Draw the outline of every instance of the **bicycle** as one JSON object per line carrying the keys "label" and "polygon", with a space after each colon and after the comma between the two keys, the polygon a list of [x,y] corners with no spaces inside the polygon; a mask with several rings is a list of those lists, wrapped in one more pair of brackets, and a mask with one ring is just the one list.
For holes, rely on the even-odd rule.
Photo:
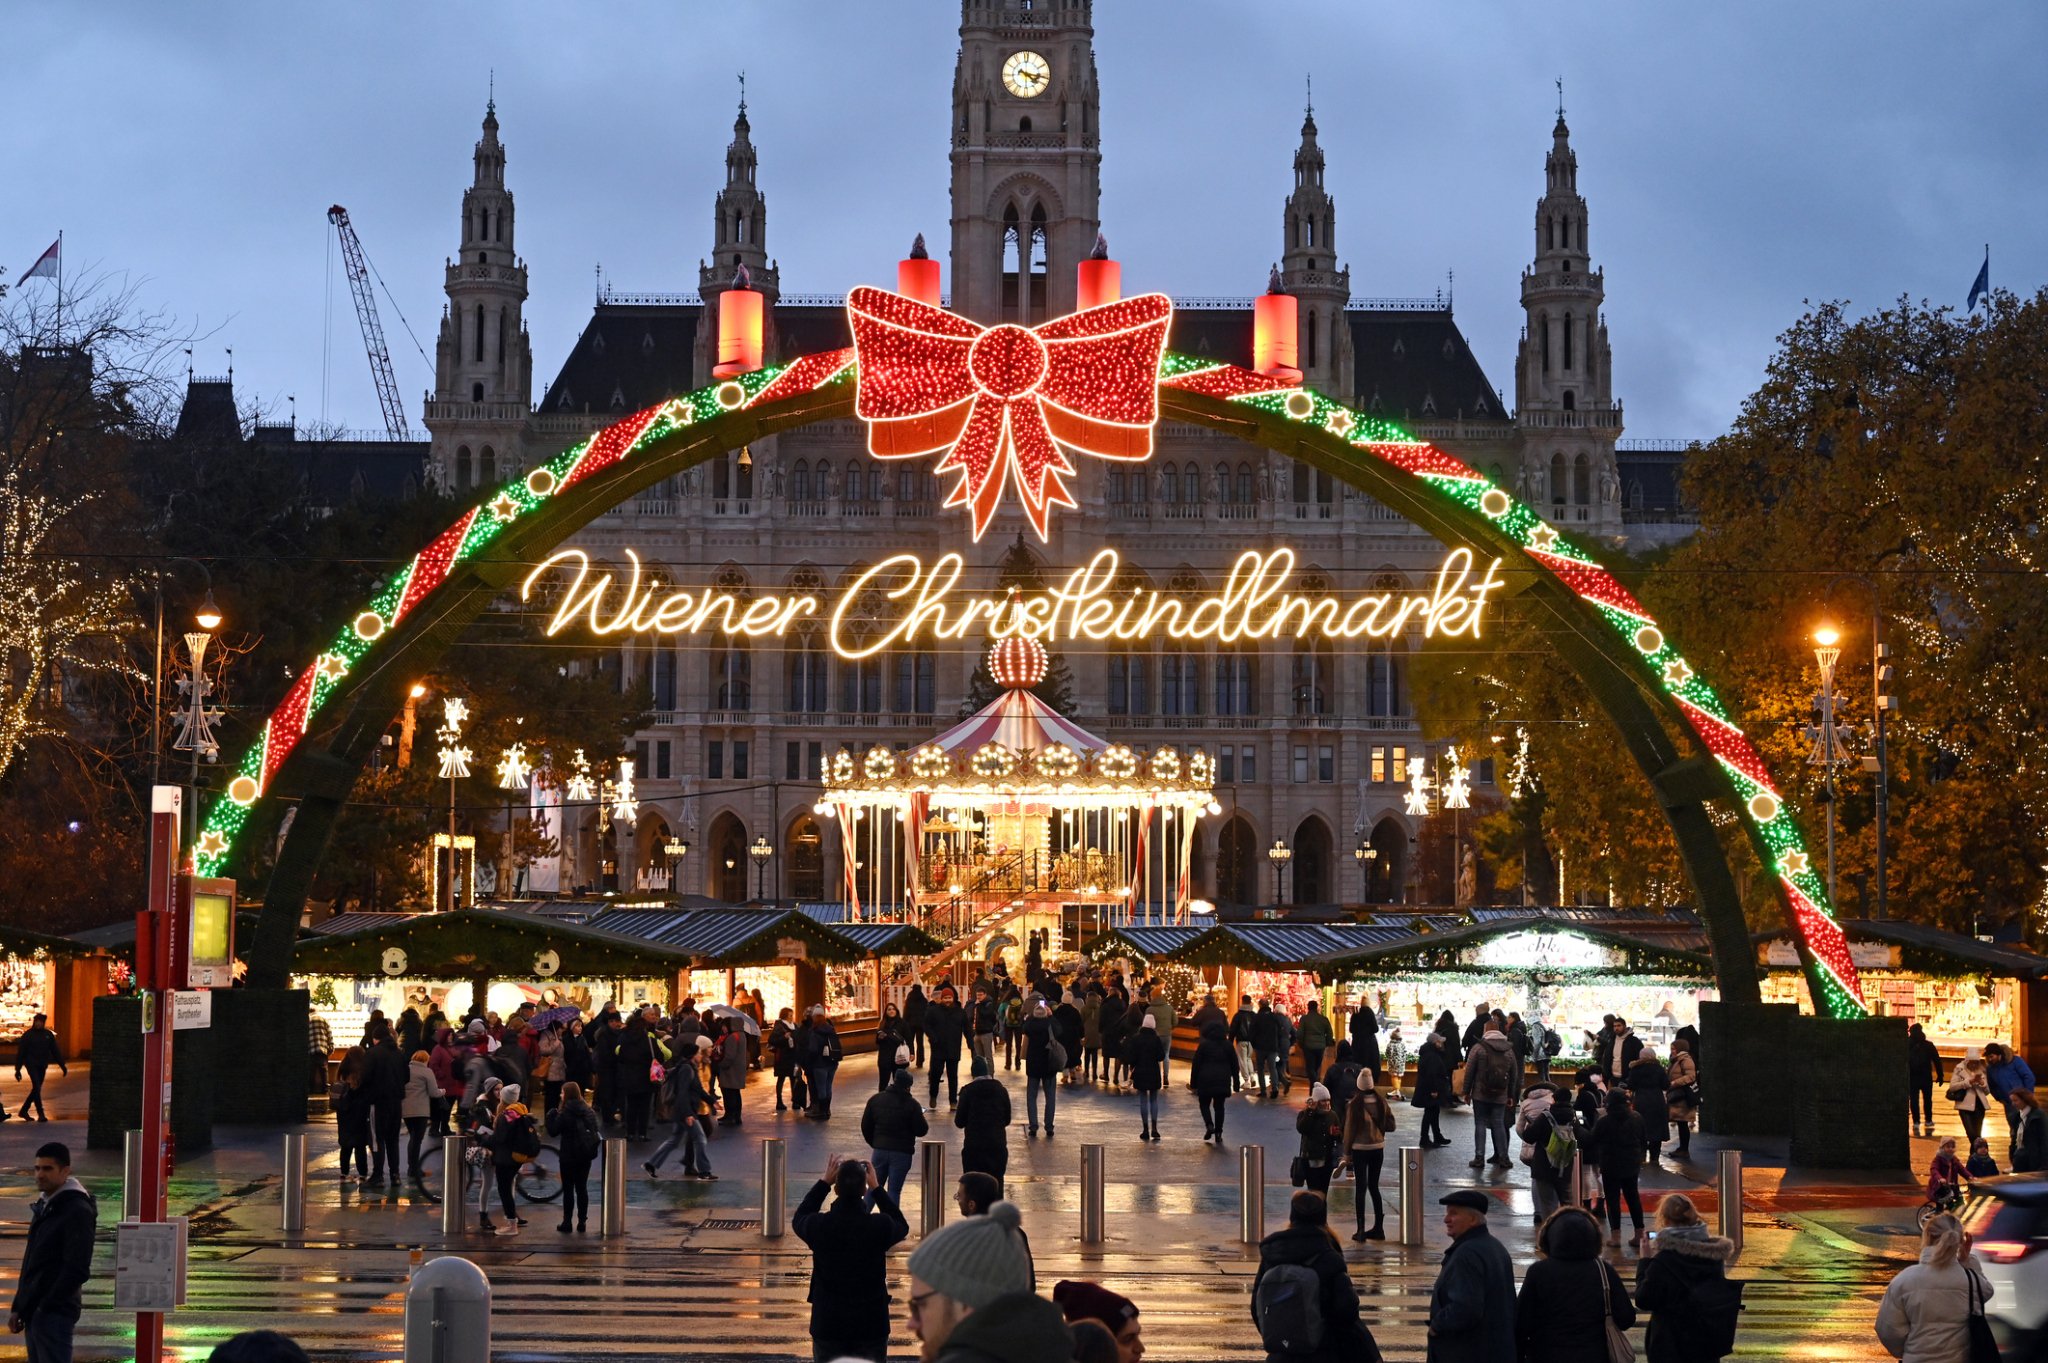
{"label": "bicycle", "polygon": [[1948,1184],[1934,1197],[1921,1204],[1916,1213],[1916,1227],[1923,1230],[1935,1216],[1953,1212],[1963,1206],[1968,1197],[1960,1184]]}
{"label": "bicycle", "polygon": [[[559,1199],[565,1186],[561,1175],[559,1149],[543,1142],[538,1154],[519,1169],[514,1182],[514,1190],[523,1199],[530,1202],[553,1202]],[[436,1140],[430,1148],[423,1148],[421,1161],[422,1179],[430,1188],[437,1188],[444,1144]],[[463,1172],[462,1193],[466,1197],[473,1193],[479,1167],[488,1167],[488,1161],[482,1166],[466,1162]],[[470,1151],[479,1148],[471,1144]]]}

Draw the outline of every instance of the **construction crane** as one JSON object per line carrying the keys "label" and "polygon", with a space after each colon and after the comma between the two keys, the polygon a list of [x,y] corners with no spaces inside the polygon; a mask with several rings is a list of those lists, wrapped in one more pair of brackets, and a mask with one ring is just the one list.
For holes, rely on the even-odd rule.
{"label": "construction crane", "polygon": [[405,441],[409,435],[407,420],[372,293],[370,269],[345,207],[333,204],[328,211],[328,219],[336,228],[364,342],[388,433],[392,441]]}

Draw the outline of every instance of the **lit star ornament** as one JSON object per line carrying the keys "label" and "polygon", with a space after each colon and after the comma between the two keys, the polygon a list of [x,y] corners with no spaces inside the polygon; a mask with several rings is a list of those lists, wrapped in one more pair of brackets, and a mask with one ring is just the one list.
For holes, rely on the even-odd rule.
{"label": "lit star ornament", "polygon": [[517,516],[522,505],[508,492],[502,492],[488,504],[488,509],[494,518],[501,523],[509,522]]}
{"label": "lit star ornament", "polygon": [[468,764],[474,755],[471,749],[451,743],[439,749],[441,779],[457,779],[468,778],[471,774]]}
{"label": "lit star ornament", "polygon": [[1797,876],[1807,873],[1810,868],[1810,858],[1804,851],[1795,849],[1784,856],[1781,861],[1782,872],[1788,876]]}
{"label": "lit star ornament", "polygon": [[936,472],[960,474],[945,504],[970,508],[975,539],[980,540],[1010,484],[1041,539],[1047,539],[1050,507],[1077,505],[1062,480],[1076,472],[1067,450],[1128,463],[1150,458],[1158,412],[1158,373],[1172,316],[1172,301],[1162,293],[1136,296],[1028,329],[1011,324],[988,328],[900,294],[863,286],[850,293],[848,311],[858,368],[856,413],[868,426],[870,451],[880,459],[906,459],[946,452]]}
{"label": "lit star ornament", "polygon": [[532,774],[532,763],[528,757],[523,743],[515,743],[503,752],[497,766],[498,786],[506,790],[518,790],[527,787]]}
{"label": "lit star ornament", "polygon": [[228,850],[228,842],[226,836],[218,829],[209,829],[200,836],[196,845],[196,855],[202,858],[213,858],[223,856]]}
{"label": "lit star ornament", "polygon": [[444,720],[447,726],[458,728],[467,721],[470,716],[465,700],[458,697],[450,697],[444,701]]}
{"label": "lit star ornament", "polygon": [[1426,758],[1415,757],[1408,760],[1410,786],[1405,799],[1405,812],[1411,816],[1427,816],[1430,812],[1429,789]]}
{"label": "lit star ornament", "polygon": [[1530,543],[1533,548],[1546,552],[1553,550],[1559,538],[1558,532],[1548,524],[1539,524],[1530,534]]}
{"label": "lit star ornament", "polygon": [[1681,659],[1672,659],[1663,670],[1663,678],[1667,686],[1676,689],[1685,686],[1694,676],[1693,670]]}
{"label": "lit star ornament", "polygon": [[317,671],[322,678],[330,682],[339,681],[348,672],[348,660],[340,655],[331,652],[320,655],[315,665]]}

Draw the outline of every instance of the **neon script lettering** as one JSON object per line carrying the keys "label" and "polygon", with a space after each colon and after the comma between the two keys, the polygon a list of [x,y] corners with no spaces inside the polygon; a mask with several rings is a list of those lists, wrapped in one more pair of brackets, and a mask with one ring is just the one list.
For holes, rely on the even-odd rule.
{"label": "neon script lettering", "polygon": [[[829,606],[812,594],[746,596],[715,588],[669,591],[648,580],[637,552],[627,548],[625,570],[593,565],[587,551],[571,548],[556,553],[529,573],[520,592],[526,602],[556,573],[565,578],[547,628],[549,637],[577,627],[596,635],[716,633],[745,638],[780,638],[800,621],[825,620],[832,649],[844,658],[859,659],[916,642],[1024,636],[1048,643],[1124,643],[1157,638],[1230,644],[1287,638],[1341,641],[1389,638],[1416,627],[1428,638],[1479,638],[1486,605],[1504,586],[1498,558],[1480,568],[1470,549],[1456,548],[1441,561],[1432,584],[1422,591],[1379,590],[1349,595],[1305,595],[1285,590],[1296,564],[1293,550],[1247,551],[1236,560],[1220,590],[1196,595],[1169,594],[1146,588],[1117,588],[1121,557],[1106,548],[1051,589],[1038,594],[978,595],[959,589],[967,563],[955,552],[928,563],[913,553],[896,554],[866,569],[844,586]],[[878,596],[892,606],[877,622],[861,604]]]}

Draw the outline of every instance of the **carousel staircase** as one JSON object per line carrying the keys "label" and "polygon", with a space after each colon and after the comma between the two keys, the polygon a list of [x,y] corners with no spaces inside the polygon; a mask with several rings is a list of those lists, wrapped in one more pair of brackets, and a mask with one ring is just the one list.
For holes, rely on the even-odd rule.
{"label": "carousel staircase", "polygon": [[950,898],[931,907],[921,915],[920,927],[946,944],[942,950],[922,960],[919,973],[927,978],[941,977],[983,934],[1033,907],[1043,896],[1027,883],[1025,857],[1021,851],[989,867]]}

